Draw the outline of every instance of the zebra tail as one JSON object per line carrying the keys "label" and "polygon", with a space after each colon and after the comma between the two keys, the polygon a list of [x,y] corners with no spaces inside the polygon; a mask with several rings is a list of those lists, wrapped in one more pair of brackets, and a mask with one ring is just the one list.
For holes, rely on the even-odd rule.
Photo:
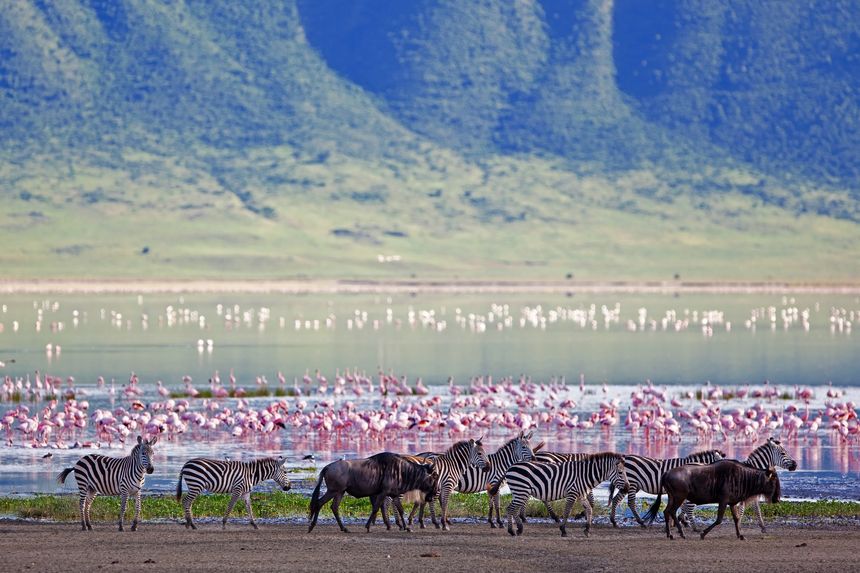
{"label": "zebra tail", "polygon": [[644,515],[642,516],[644,521],[646,521],[650,524],[654,522],[660,507],[662,495],[662,490],[657,496],[656,500]]}
{"label": "zebra tail", "polygon": [[611,482],[610,481],[608,496],[608,506],[611,506],[613,500],[615,495],[615,484]]}
{"label": "zebra tail", "polygon": [[74,471],[74,467],[69,467],[71,468],[66,468],[61,472],[58,474],[57,481],[58,484],[63,484],[70,473]]}
{"label": "zebra tail", "polygon": [[182,481],[183,477],[182,474],[180,474],[177,485],[176,490],[176,498],[177,502],[181,502],[182,494]]}
{"label": "zebra tail", "polygon": [[490,486],[487,491],[490,496],[494,496],[498,494],[500,488],[502,483],[504,480],[503,479],[499,479],[496,483],[492,484],[490,484]]}
{"label": "zebra tail", "polygon": [[312,518],[315,513],[319,511],[319,496],[322,482],[326,473],[328,469],[328,465],[321,470],[317,483],[312,493],[312,494],[309,506],[309,518]]}

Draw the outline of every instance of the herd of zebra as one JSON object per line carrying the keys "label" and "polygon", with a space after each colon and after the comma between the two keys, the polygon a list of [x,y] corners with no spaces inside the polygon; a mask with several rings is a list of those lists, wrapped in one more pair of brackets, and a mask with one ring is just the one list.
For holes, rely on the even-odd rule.
{"label": "herd of zebra", "polygon": [[[681,458],[660,459],[607,452],[598,454],[543,452],[543,443],[531,447],[532,432],[521,432],[493,453],[487,454],[481,440],[460,440],[443,453],[426,452],[412,456],[386,452],[358,460],[338,460],[322,468],[310,500],[309,533],[314,528],[321,508],[331,499],[333,513],[341,530],[346,531],[338,510],[343,495],[371,498],[372,510],[366,525],[368,531],[380,510],[386,526],[391,528],[388,513],[391,506],[396,509],[395,520],[399,528],[409,530],[417,510],[419,526],[424,529],[423,511],[429,503],[432,524],[445,530],[449,529],[448,504],[452,492],[489,493],[489,526],[502,527],[499,490],[506,482],[513,496],[506,510],[507,530],[512,536],[523,532],[525,502],[533,497],[545,502],[549,515],[559,524],[562,536],[566,536],[566,525],[575,501],[582,503],[586,520],[585,535],[590,531],[594,501],[592,491],[603,482],[609,481],[610,521],[615,528],[617,507],[625,496],[633,517],[643,527],[655,517],[660,497],[643,520],[636,508],[636,495],[639,491],[659,496],[666,490],[667,478],[690,466],[719,465],[726,455],[718,449],[697,452]],[[60,484],[73,472],[78,486],[81,529],[91,531],[90,509],[96,494],[120,496],[119,530],[123,531],[123,520],[129,496],[134,497],[135,511],[131,529],[137,529],[141,510],[141,493],[146,475],[153,473],[152,455],[158,436],[148,440],[140,437],[129,455],[120,459],[94,454],[83,456],[73,467],[64,469],[57,478]],[[222,522],[223,527],[236,502],[243,498],[251,525],[257,529],[249,496],[253,486],[271,479],[285,491],[291,488],[283,458],[265,458],[247,462],[196,458],[184,463],[177,484],[176,497],[183,505],[186,528],[196,529],[191,513],[193,501],[203,492],[232,494]],[[778,440],[770,438],[737,465],[745,471],[762,473],[761,482],[776,480],[774,468],[797,469],[797,463]],[[762,532],[766,531],[758,500],[760,495],[771,491],[733,492],[734,500],[700,498],[702,503],[719,502],[718,524],[728,503],[736,524],[743,513],[744,501],[753,501]],[[670,501],[681,507],[681,522],[697,531],[692,502],[672,499],[670,490]],[[549,502],[562,499],[566,501],[561,519],[550,507]],[[416,502],[407,520],[401,503],[410,499]],[[434,500],[438,498],[441,509],[440,521],[436,519]],[[327,485],[325,494],[320,496],[323,481]],[[188,487],[183,500],[182,482]],[[685,499],[695,499],[688,491]]]}

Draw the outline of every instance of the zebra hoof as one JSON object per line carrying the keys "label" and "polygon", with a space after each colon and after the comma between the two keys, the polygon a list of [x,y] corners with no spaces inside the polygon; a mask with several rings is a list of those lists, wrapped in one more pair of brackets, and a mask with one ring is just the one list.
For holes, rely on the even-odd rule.
{"label": "zebra hoof", "polygon": [[744,535],[740,535],[738,536],[739,540],[745,540],[745,539]]}
{"label": "zebra hoof", "polygon": [[490,521],[489,524],[492,529],[496,529],[497,527],[497,525],[492,521]]}
{"label": "zebra hoof", "polygon": [[647,524],[643,521],[644,522],[639,522],[640,527],[644,529],[648,528],[647,527]]}
{"label": "zebra hoof", "polygon": [[767,530],[764,526],[763,528],[762,526],[761,531],[763,534],[767,534]]}
{"label": "zebra hoof", "polygon": [[674,540],[674,536],[672,534],[668,534],[667,536],[669,540]]}
{"label": "zebra hoof", "polygon": [[707,533],[703,532],[700,535],[700,539],[704,540],[703,539],[705,538],[706,534]]}
{"label": "zebra hoof", "polygon": [[512,527],[508,527],[508,532],[511,536],[515,536],[516,535]]}
{"label": "zebra hoof", "polygon": [[89,524],[87,524],[86,528],[88,531],[92,531],[92,526]]}
{"label": "zebra hoof", "polygon": [[567,533],[565,528],[560,528],[562,538],[563,537],[567,537]]}
{"label": "zebra hoof", "polygon": [[259,528],[257,524],[255,523],[251,523],[252,526],[254,530],[258,530]]}
{"label": "zebra hoof", "polygon": [[584,531],[584,533],[585,537],[589,537],[590,531],[587,527]]}
{"label": "zebra hoof", "polygon": [[131,528],[130,528],[133,532],[137,530],[137,524],[132,524]]}

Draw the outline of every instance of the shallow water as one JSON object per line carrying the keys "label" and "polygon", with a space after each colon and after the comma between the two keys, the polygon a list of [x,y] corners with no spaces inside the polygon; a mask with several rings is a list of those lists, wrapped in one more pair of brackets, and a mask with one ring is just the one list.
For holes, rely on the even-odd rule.
{"label": "shallow water", "polygon": [[[201,390],[216,370],[224,381],[232,369],[239,385],[253,390],[264,375],[271,388],[290,388],[318,369],[332,382],[337,371],[366,371],[372,378],[379,369],[424,379],[433,394],[445,395],[444,383],[450,377],[463,386],[474,375],[517,376],[524,373],[536,381],[560,381],[564,377],[581,415],[593,411],[601,400],[618,397],[623,405],[637,385],[649,379],[675,396],[702,389],[704,382],[735,388],[769,382],[790,393],[797,384],[814,389],[813,410],[823,409],[828,382],[846,392],[841,399],[860,401],[860,354],[851,327],[860,314],[858,297],[833,295],[773,296],[591,296],[560,297],[525,295],[444,297],[322,296],[167,295],[163,296],[73,296],[44,299],[9,295],[0,299],[0,360],[7,362],[0,374],[35,381],[35,372],[73,378],[77,399],[90,401],[90,410],[130,405],[119,396],[132,371],[139,375],[147,404],[157,399],[154,381],[161,380],[173,391],[182,391],[181,377],[188,375]],[[307,492],[318,468],[334,459],[367,455],[381,450],[410,451],[442,450],[462,436],[445,432],[377,437],[321,433],[304,428],[242,438],[197,429],[157,446],[156,473],[147,479],[147,491],[173,491],[181,463],[193,456],[240,459],[283,454],[296,472],[296,490]],[[800,471],[781,474],[786,497],[860,499],[860,455],[852,445],[823,428],[815,435],[803,434],[785,444],[799,462]],[[620,427],[611,430],[559,431],[538,427],[534,441],[546,440],[548,449],[563,451],[616,451],[671,457],[714,446],[726,450],[730,457],[744,457],[757,443],[727,441],[703,443],[688,435],[669,443],[647,440]],[[20,438],[0,448],[0,494],[74,491],[73,482],[57,487],[53,477],[90,449],[25,449]],[[492,451],[516,432],[495,427],[484,440]],[[349,397],[360,407],[379,407],[380,396]],[[250,407],[261,408],[277,398],[249,399]],[[725,401],[724,407],[749,407],[754,400]],[[119,456],[123,449],[101,447],[100,452]],[[584,375],[586,391],[573,388]],[[304,397],[307,402],[345,398]],[[770,407],[778,410],[789,402],[776,400]],[[236,407],[236,400],[225,399],[221,406]],[[99,375],[107,380],[104,387],[95,386]],[[278,371],[283,373],[286,385],[279,386]],[[314,463],[301,459],[312,452]],[[294,408],[295,398],[283,398]]]}

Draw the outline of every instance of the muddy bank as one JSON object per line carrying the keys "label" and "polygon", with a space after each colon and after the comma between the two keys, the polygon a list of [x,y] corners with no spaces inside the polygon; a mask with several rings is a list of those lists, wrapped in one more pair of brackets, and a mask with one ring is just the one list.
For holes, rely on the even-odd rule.
{"label": "muddy bank", "polygon": [[516,539],[482,524],[457,523],[449,533],[429,530],[406,533],[376,527],[368,534],[356,523],[348,534],[340,533],[332,523],[321,524],[309,535],[304,525],[263,524],[257,532],[241,522],[230,523],[225,531],[216,524],[204,524],[195,532],[173,523],[144,523],[138,532],[117,532],[114,524],[98,523],[93,532],[81,532],[75,523],[0,522],[0,546],[6,571],[273,571],[489,571],[615,571],[656,570],[716,572],[749,570],[755,560],[768,570],[847,571],[856,567],[856,549],[860,544],[860,532],[855,522],[808,522],[799,526],[774,522],[766,535],[750,525],[744,529],[747,541],[737,541],[730,519],[704,539],[667,540],[657,525],[647,530],[629,527],[616,530],[597,525],[588,539],[583,536],[580,524],[569,528],[569,537],[561,539],[558,529],[549,523],[527,524],[524,535]]}

